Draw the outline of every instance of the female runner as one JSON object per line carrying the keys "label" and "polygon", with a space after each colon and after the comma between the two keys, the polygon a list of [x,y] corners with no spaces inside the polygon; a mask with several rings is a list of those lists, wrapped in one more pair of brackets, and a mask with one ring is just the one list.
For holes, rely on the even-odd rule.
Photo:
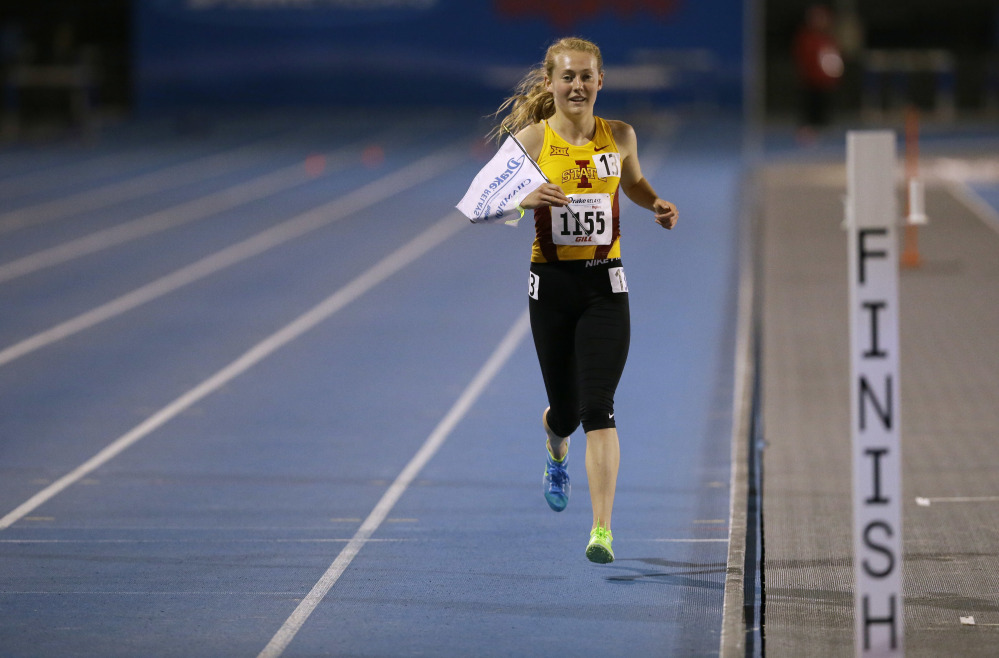
{"label": "female runner", "polygon": [[570,491],[567,467],[570,435],[582,424],[586,437],[585,459],[594,521],[585,556],[595,563],[613,562],[611,519],[620,455],[613,399],[626,360],[630,338],[628,288],[620,256],[619,189],[636,204],[653,212],[656,223],[669,230],[679,218],[674,204],[660,198],[640,171],[635,130],[629,124],[594,116],[594,104],[604,78],[602,57],[596,44],[580,38],[563,38],[549,47],[542,67],[530,72],[496,113],[508,112],[494,133],[512,132],[551,182],[542,185],[521,200],[518,209],[534,209],[535,233],[531,262],[529,300],[532,331],[550,406],[543,412],[542,423],[547,436],[547,462],[543,481],[546,500],[555,512],[566,508]]}

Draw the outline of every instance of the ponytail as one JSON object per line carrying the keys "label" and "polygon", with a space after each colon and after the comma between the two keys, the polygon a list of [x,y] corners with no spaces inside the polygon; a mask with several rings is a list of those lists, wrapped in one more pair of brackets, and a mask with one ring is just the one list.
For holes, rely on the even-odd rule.
{"label": "ponytail", "polygon": [[498,116],[509,109],[508,113],[490,133],[489,137],[501,140],[505,132],[515,133],[528,126],[551,117],[555,111],[554,99],[552,93],[546,90],[545,79],[546,73],[545,68],[540,67],[530,71],[521,81],[516,88],[514,94],[506,99],[500,106],[493,116]]}

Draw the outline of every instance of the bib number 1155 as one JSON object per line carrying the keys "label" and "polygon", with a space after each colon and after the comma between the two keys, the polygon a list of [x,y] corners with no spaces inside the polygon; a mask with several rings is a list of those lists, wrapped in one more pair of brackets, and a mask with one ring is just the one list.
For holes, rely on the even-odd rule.
{"label": "bib number 1155", "polygon": [[569,208],[560,208],[552,214],[552,238],[554,243],[560,245],[610,245],[612,237],[612,206],[609,193],[570,196],[571,202]]}
{"label": "bib number 1155", "polygon": [[575,236],[601,234],[605,232],[606,227],[605,214],[603,210],[589,211],[577,213],[578,221],[564,208],[559,213],[562,223],[562,229],[559,233],[563,236]]}

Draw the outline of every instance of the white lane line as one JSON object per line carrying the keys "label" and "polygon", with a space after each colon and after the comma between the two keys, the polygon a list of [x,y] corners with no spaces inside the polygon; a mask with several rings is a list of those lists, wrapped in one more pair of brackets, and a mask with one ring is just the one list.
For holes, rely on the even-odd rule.
{"label": "white lane line", "polygon": [[951,191],[952,195],[974,214],[980,218],[984,223],[999,234],[999,212],[980,196],[972,187],[962,180],[950,179],[946,181],[947,188]]}
{"label": "white lane line", "polygon": [[100,451],[84,463],[39,492],[0,519],[0,530],[6,529],[72,485],[107,463],[119,454],[210,394],[218,390],[280,348],[296,339],[380,283],[434,248],[466,225],[457,212],[452,212],[417,236],[411,241],[390,254],[329,297],[278,331],[268,337],[194,388],[185,393]]}
{"label": "white lane line", "polygon": [[[79,150],[74,146],[30,147],[24,151],[8,150],[0,153],[0,170],[6,166],[12,171],[0,180],[0,198],[44,193],[62,185],[65,176],[74,174],[80,170],[111,176],[115,173],[150,165],[149,149],[160,149],[180,154],[170,148],[172,143],[191,141],[189,137],[178,134],[173,120],[142,121],[147,126],[112,139],[108,149]],[[254,144],[264,145],[270,141],[283,143],[302,129],[302,120],[292,124],[282,120],[277,128],[273,119],[255,120],[240,119],[219,132],[219,140],[211,148],[231,150]],[[240,145],[238,141],[244,135],[249,135],[251,140]],[[210,153],[192,153],[195,158],[210,157]],[[314,121],[313,128],[322,129]],[[25,172],[24,167],[35,167]]]}
{"label": "white lane line", "polygon": [[754,448],[751,435],[755,373],[754,348],[754,309],[755,289],[754,256],[755,242],[752,236],[757,200],[751,196],[755,186],[748,186],[744,180],[741,192],[742,210],[737,218],[741,229],[737,237],[739,248],[739,264],[733,377],[732,422],[730,441],[730,459],[729,508],[727,568],[723,597],[719,647],[721,656],[739,655],[744,652],[746,627],[745,618],[745,600],[746,560],[749,524],[749,454]]}
{"label": "white lane line", "polygon": [[915,502],[920,506],[928,507],[935,503],[969,503],[992,502],[999,502],[999,496],[979,496],[975,497],[916,497]]}
{"label": "white lane line", "polygon": [[[229,589],[211,590],[156,590],[130,591],[110,590],[106,591],[94,590],[51,590],[47,591],[9,590],[0,591],[0,595],[5,596],[195,596],[199,597],[212,596],[235,596],[239,597],[254,596],[285,596],[294,595],[299,592],[236,590]],[[265,620],[265,616],[259,616],[258,619]]]}
{"label": "white lane line", "polygon": [[122,180],[0,214],[0,234],[56,220],[69,215],[100,209],[152,193],[175,188],[202,180],[207,177],[238,170],[273,157],[273,150],[268,145],[281,144],[295,139],[296,135],[306,134],[315,127],[306,126],[296,130],[290,135],[270,136],[233,149],[163,167],[136,177]]}
{"label": "white lane line", "polygon": [[[95,172],[107,173],[132,169],[144,165],[149,166],[149,157],[142,152],[148,147],[120,147],[120,150],[80,160],[60,161],[51,162],[51,158],[61,156],[58,152],[49,155],[49,159],[42,159],[37,162],[40,169],[12,174],[0,180],[0,198],[11,198],[15,195],[25,195],[42,194],[58,188],[64,184],[64,176],[81,168],[86,170],[88,174]],[[18,166],[25,166],[22,161]]]}
{"label": "white lane line", "polygon": [[450,148],[446,148],[341,197],[278,224],[249,238],[173,272],[97,307],[20,341],[0,351],[0,367],[32,352],[117,316],[166,294],[319,228],[345,218],[389,197],[430,179],[457,163],[463,156]]}
{"label": "white lane line", "polygon": [[[665,543],[721,543],[728,544],[730,539],[724,538],[662,538],[658,539],[643,540],[647,541]],[[644,541],[639,539],[634,541]]]}
{"label": "white lane line", "polygon": [[[270,543],[349,543],[352,538],[263,538],[241,538],[239,539],[0,539],[0,545],[5,544],[232,544],[249,543],[253,544]],[[415,542],[415,539],[368,539],[367,543],[392,543]]]}
{"label": "white lane line", "polygon": [[[330,525],[292,526],[223,526],[219,525],[201,526],[167,526],[161,525],[139,526],[120,526],[96,528],[90,525],[77,525],[61,524],[57,526],[47,525],[25,525],[21,527],[28,531],[91,532],[97,530],[107,531],[138,532],[148,533],[157,532],[181,533],[188,532],[268,532],[272,533],[293,532],[321,532],[331,530]],[[27,516],[20,519],[26,522],[34,520],[56,521],[56,517],[47,517]],[[361,524],[362,518],[340,521],[334,519],[331,523],[348,523]],[[393,518],[387,521],[392,522]]]}
{"label": "white lane line", "polygon": [[509,359],[528,332],[530,325],[526,309],[518,318],[486,362],[418,451],[400,473],[361,526],[350,542],[340,553],[308,594],[301,602],[260,653],[257,658],[275,658],[283,653],[305,622],[344,572],[364,545],[377,530],[414,479],[435,454],[485,389]]}
{"label": "white lane line", "polygon": [[[24,275],[159,232],[221,213],[291,188],[311,180],[301,163],[297,163],[220,190],[202,197],[172,206],[146,215],[28,255],[0,265],[0,284]],[[336,158],[333,166],[337,168],[348,164],[348,157],[331,154],[330,158]]]}

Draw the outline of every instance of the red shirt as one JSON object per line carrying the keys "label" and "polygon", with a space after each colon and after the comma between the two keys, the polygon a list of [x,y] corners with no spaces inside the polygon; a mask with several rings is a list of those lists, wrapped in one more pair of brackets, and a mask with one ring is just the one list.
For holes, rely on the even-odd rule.
{"label": "red shirt", "polygon": [[832,37],[825,33],[811,28],[805,27],[796,35],[793,46],[793,55],[799,77],[806,86],[826,90],[834,88],[838,83],[843,71],[843,63],[838,45]]}

